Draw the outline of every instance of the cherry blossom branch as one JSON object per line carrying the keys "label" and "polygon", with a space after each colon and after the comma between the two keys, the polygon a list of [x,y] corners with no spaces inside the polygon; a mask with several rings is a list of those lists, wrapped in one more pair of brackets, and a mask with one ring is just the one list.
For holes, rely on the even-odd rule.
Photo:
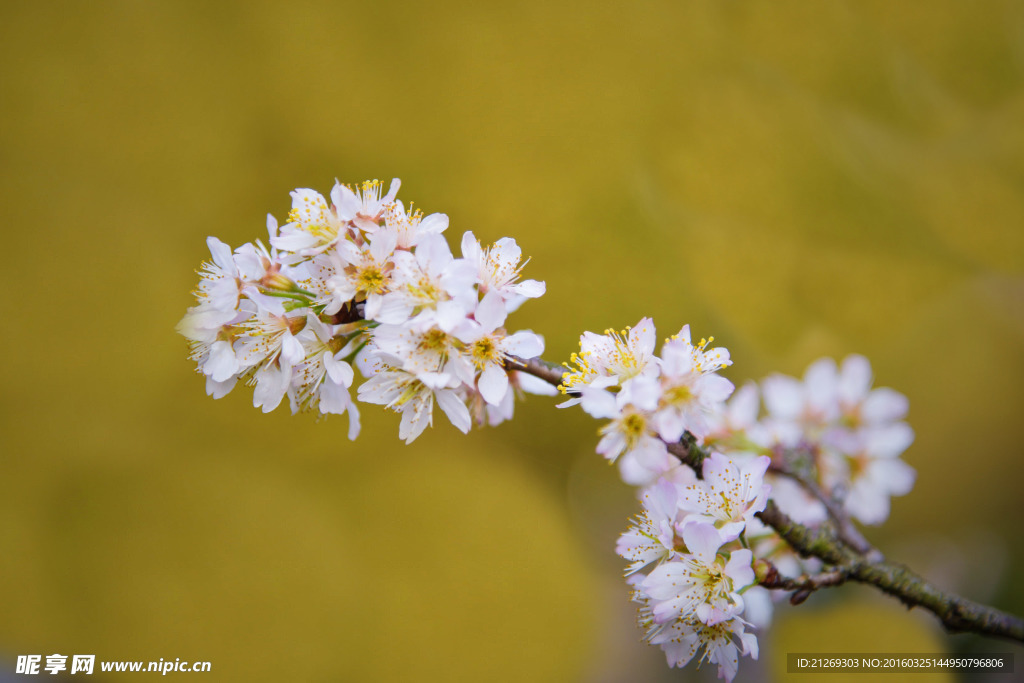
{"label": "cherry blossom branch", "polygon": [[539,358],[534,358],[526,360],[513,356],[508,356],[505,361],[505,368],[508,370],[516,370],[534,376],[551,384],[556,387],[561,383],[562,377],[565,371],[561,366],[545,361]]}
{"label": "cherry blossom branch", "polygon": [[828,529],[812,530],[795,522],[782,512],[773,502],[769,501],[765,509],[757,515],[804,557],[814,556],[828,563],[851,580],[875,586],[900,600],[909,608],[920,606],[934,613],[950,633],[970,632],[1024,642],[1024,619],[943,591],[902,565],[886,561],[871,561],[838,542]]}
{"label": "cherry blossom branch", "polygon": [[[813,530],[792,520],[770,500],[757,517],[773,529],[802,556],[818,558],[831,566],[830,570],[814,576],[789,579],[775,573],[774,584],[765,587],[795,591],[790,600],[795,604],[802,602],[815,590],[839,585],[850,580],[874,586],[898,599],[909,608],[920,607],[932,612],[950,633],[969,632],[1024,642],[1024,619],[942,590],[902,565],[884,560],[879,552],[870,545],[837,503],[814,483],[780,466],[774,466],[773,471],[794,479],[825,505],[834,524]],[[530,374],[556,386],[560,384],[564,372],[560,367],[537,358],[527,360],[511,357],[506,362],[506,367]],[[668,451],[701,476],[703,460],[710,454],[698,445],[693,435],[687,432],[679,443],[668,444]]]}

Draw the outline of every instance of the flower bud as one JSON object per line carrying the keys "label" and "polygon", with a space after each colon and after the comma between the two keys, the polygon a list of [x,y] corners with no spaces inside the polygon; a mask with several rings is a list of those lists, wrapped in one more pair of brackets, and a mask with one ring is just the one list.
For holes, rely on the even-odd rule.
{"label": "flower bud", "polygon": [[279,264],[274,264],[259,281],[261,289],[282,292],[295,292],[299,289],[295,282],[281,273]]}
{"label": "flower bud", "polygon": [[766,585],[770,586],[776,582],[778,578],[778,571],[772,563],[764,559],[758,558],[752,564],[757,584]]}

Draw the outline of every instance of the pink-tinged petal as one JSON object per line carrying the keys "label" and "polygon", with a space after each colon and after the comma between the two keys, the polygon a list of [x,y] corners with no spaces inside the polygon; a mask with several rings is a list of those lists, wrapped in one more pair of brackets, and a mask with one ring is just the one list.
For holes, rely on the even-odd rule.
{"label": "pink-tinged petal", "polygon": [[211,377],[207,377],[206,382],[206,394],[215,399],[220,399],[227,395],[234,387],[237,382],[238,377],[234,377],[222,382],[215,381]]}
{"label": "pink-tinged petal", "polygon": [[286,224],[281,233],[271,240],[272,246],[279,250],[294,253],[298,253],[302,251],[316,247],[319,243],[318,239],[310,233],[300,229],[290,224]]}
{"label": "pink-tinged petal", "polygon": [[[759,629],[767,629],[771,624],[773,612],[773,604],[770,596],[772,591],[759,586],[755,586],[744,592],[744,607],[743,618]],[[756,659],[756,637],[754,643],[755,652],[754,659]]]}
{"label": "pink-tinged petal", "polygon": [[728,522],[718,527],[720,534],[725,542],[729,541],[736,540],[746,527],[746,523],[742,521],[738,521],[734,522]]}
{"label": "pink-tinged petal", "polygon": [[418,280],[421,274],[421,271],[415,254],[409,251],[399,250],[392,254],[391,260],[394,265],[394,271],[393,278],[397,281],[403,283]]}
{"label": "pink-tinged petal", "polygon": [[623,384],[617,398],[617,403],[621,406],[631,404],[642,410],[651,411],[656,410],[661,394],[660,382],[652,377],[639,376],[628,380]]}
{"label": "pink-tinged petal", "polygon": [[889,460],[887,461],[879,461],[873,464],[872,478],[883,482],[890,495],[895,496],[907,495],[912,489],[915,483],[916,473],[912,467],[900,460]]}
{"label": "pink-tinged petal", "polygon": [[490,334],[504,323],[506,315],[504,304],[502,298],[498,292],[494,291],[490,291],[483,298],[477,307],[474,316],[476,320],[481,326],[486,334]]}
{"label": "pink-tinged petal", "polygon": [[415,252],[417,262],[422,270],[432,276],[436,277],[454,260],[447,242],[443,236],[436,234],[423,236],[418,243]]}
{"label": "pink-tinged petal", "polygon": [[720,533],[713,525],[703,522],[683,523],[682,536],[688,552],[698,558],[701,563],[709,566],[714,563],[717,552],[723,543]]}
{"label": "pink-tinged petal", "polygon": [[319,409],[322,414],[343,414],[349,406],[351,402],[350,396],[346,387],[339,384],[335,384],[330,382],[323,382],[319,388],[320,394]]}
{"label": "pink-tinged petal", "polygon": [[495,264],[518,264],[521,259],[521,249],[513,238],[505,237],[498,240],[491,249],[489,255]]}
{"label": "pink-tinged petal", "polygon": [[581,392],[583,410],[596,419],[613,418],[619,416],[619,410],[617,406],[615,396],[606,391],[584,387]]}
{"label": "pink-tinged petal", "polygon": [[644,490],[642,497],[643,505],[652,515],[652,521],[656,518],[666,520],[675,518],[677,510],[677,503],[682,493],[682,489],[673,481],[661,480],[654,485]]}
{"label": "pink-tinged petal", "polygon": [[460,258],[451,261],[445,268],[439,280],[441,287],[454,298],[464,301],[471,299],[475,303],[477,295],[474,288],[478,275],[477,266],[466,259]]}
{"label": "pink-tinged petal", "polygon": [[537,298],[545,294],[546,290],[546,282],[534,280],[530,279],[516,283],[508,287],[510,291],[520,296],[527,298]]}
{"label": "pink-tinged petal", "polygon": [[809,402],[814,406],[825,407],[835,402],[837,397],[838,381],[837,368],[835,362],[832,358],[821,358],[810,365],[804,373],[804,384]]}
{"label": "pink-tinged petal", "polygon": [[300,342],[290,333],[286,332],[282,337],[281,352],[281,358],[289,365],[293,365],[302,361],[305,355],[305,351]]}
{"label": "pink-tinged petal", "polygon": [[756,422],[760,404],[757,385],[753,382],[749,382],[734,394],[727,410],[730,421],[734,427],[743,428]]}
{"label": "pink-tinged petal", "polygon": [[395,198],[401,186],[401,181],[397,178],[393,178],[389,187],[388,193],[383,197],[381,199],[381,204],[384,205],[391,203]]}
{"label": "pink-tinged petal", "polygon": [[232,274],[236,273],[235,265],[232,256],[232,252],[229,246],[215,237],[211,236],[207,238],[207,244],[210,250],[213,261],[216,266],[225,271]]}
{"label": "pink-tinged petal", "polygon": [[840,370],[839,386],[840,398],[847,404],[860,402],[868,393],[872,382],[872,370],[869,362],[865,357],[856,354],[845,357]]}
{"label": "pink-tinged petal", "polygon": [[464,306],[454,300],[440,302],[437,306],[435,312],[435,322],[440,329],[448,333],[453,333],[466,320],[467,312]]}
{"label": "pink-tinged petal", "polygon": [[688,487],[696,484],[699,480],[692,468],[687,465],[679,463],[677,461],[675,465],[663,475],[663,480],[672,482],[681,492]]}
{"label": "pink-tinged petal", "polygon": [[347,435],[350,441],[354,441],[359,435],[361,427],[360,413],[355,403],[350,403],[347,410],[349,417],[349,427]]}
{"label": "pink-tinged petal", "polygon": [[698,621],[708,625],[713,625],[723,620],[720,610],[716,610],[713,606],[707,603],[702,603],[696,607],[695,614]]}
{"label": "pink-tinged petal", "polygon": [[559,394],[556,387],[541,379],[522,372],[515,372],[515,383],[526,393],[537,395],[553,396]]}
{"label": "pink-tinged petal", "polygon": [[732,552],[725,569],[725,573],[732,581],[733,590],[739,590],[754,583],[755,577],[752,567],[752,552],[747,549],[740,549]]}
{"label": "pink-tinged petal", "polygon": [[519,331],[502,340],[499,345],[502,350],[506,352],[517,356],[524,359],[529,359],[538,357],[544,353],[544,342],[542,337],[530,331]]}
{"label": "pink-tinged petal", "polygon": [[703,402],[712,404],[716,403],[720,403],[728,399],[732,394],[735,388],[732,382],[727,379],[716,374],[708,374],[702,376],[699,381],[699,392]]}
{"label": "pink-tinged petal", "polygon": [[627,445],[624,437],[619,431],[611,431],[604,436],[598,443],[595,449],[598,454],[603,456],[610,461],[615,461]]}
{"label": "pink-tinged petal", "polygon": [[364,252],[357,247],[354,243],[347,241],[339,241],[334,248],[334,254],[339,258],[342,266],[347,265],[362,265],[366,258]]}
{"label": "pink-tinged petal", "polygon": [[901,454],[913,443],[915,436],[913,429],[905,423],[900,422],[883,427],[873,428],[869,430],[866,436],[866,451],[877,458],[896,458]]}
{"label": "pink-tinged petal", "polygon": [[618,385],[619,379],[617,375],[609,375],[611,376],[598,377],[590,380],[590,387],[594,389],[603,389]]}
{"label": "pink-tinged petal", "polygon": [[471,231],[464,232],[461,242],[461,251],[464,258],[471,261],[478,265],[482,259],[482,251],[479,242]]}
{"label": "pink-tinged petal", "polygon": [[473,386],[475,380],[476,370],[474,365],[464,355],[453,355],[450,359],[446,367],[446,371],[454,373],[460,382],[468,386]]}
{"label": "pink-tinged petal", "polygon": [[[367,297],[367,303],[364,312],[365,317],[385,324],[400,325],[408,321],[414,309],[408,302],[400,298],[386,294],[372,294]],[[371,298],[374,303],[370,304]]]}
{"label": "pink-tinged petal", "polygon": [[503,293],[506,311],[510,314],[518,310],[525,301],[527,301],[526,297],[520,296],[511,290],[516,286],[514,285],[503,287]]}
{"label": "pink-tinged petal", "polygon": [[738,595],[733,595],[735,603],[714,605],[705,603],[697,607],[696,614],[699,620],[708,625],[711,626],[730,620],[743,611],[743,601],[742,597]]}
{"label": "pink-tinged petal", "polygon": [[800,417],[803,407],[802,384],[794,378],[782,375],[774,375],[762,380],[762,390],[765,406],[769,413],[774,417],[786,420],[794,420]]}
{"label": "pink-tinged petal", "polygon": [[327,374],[331,381],[335,384],[346,387],[350,387],[354,379],[354,371],[350,364],[343,360],[337,359],[328,352],[324,352],[324,363]]}
{"label": "pink-tinged petal", "polygon": [[664,636],[668,640],[663,643],[656,642],[652,639],[651,644],[660,644],[665,653],[667,662],[670,667],[683,668],[695,656],[699,649],[699,639],[696,635],[692,635],[681,637],[674,635],[674,631],[665,631]]}
{"label": "pink-tinged petal", "polygon": [[485,332],[481,325],[474,320],[468,319],[461,319],[450,333],[465,344],[472,344],[485,336]]}
{"label": "pink-tinged petal", "polygon": [[692,340],[691,335],[690,328],[689,324],[685,324],[681,329],[679,333],[675,336],[684,341],[689,345],[692,345]]}
{"label": "pink-tinged petal", "polygon": [[763,477],[771,463],[771,458],[767,456],[759,456],[743,464],[741,468],[741,476],[750,479],[751,487],[758,487],[762,485]]}
{"label": "pink-tinged petal", "polygon": [[449,218],[446,214],[438,213],[434,213],[423,218],[417,226],[417,232],[421,235],[439,234],[445,231],[449,226]]}
{"label": "pink-tinged petal", "polygon": [[647,457],[638,457],[638,451],[633,451],[626,456],[618,460],[620,476],[625,483],[635,486],[645,486],[653,483],[666,472],[672,469],[677,460],[666,451],[662,454],[652,451],[648,452]]}
{"label": "pink-tinged petal", "polygon": [[648,576],[641,581],[640,586],[641,590],[650,597],[656,600],[667,600],[677,595],[679,586],[693,583],[683,562],[670,561],[661,564],[653,569]]}
{"label": "pink-tinged petal", "polygon": [[661,355],[663,373],[669,377],[681,377],[696,371],[694,355],[688,342],[681,339],[672,339],[663,344]]}
{"label": "pink-tinged petal", "polygon": [[436,399],[438,404],[448,417],[454,426],[462,432],[467,433],[471,427],[472,421],[469,411],[464,402],[457,395],[454,391],[448,390],[440,390],[436,392]]}
{"label": "pink-tinged petal", "polygon": [[739,665],[735,646],[730,644],[717,650],[714,661],[718,666],[718,677],[723,679],[728,683],[732,683],[738,671]]}
{"label": "pink-tinged petal", "polygon": [[278,221],[272,214],[268,213],[267,215],[266,224],[269,239],[272,243],[274,239],[278,233]]}
{"label": "pink-tinged petal", "polygon": [[203,367],[204,374],[208,375],[212,380],[219,383],[225,382],[238,372],[240,368],[238,360],[229,342],[225,341],[217,341],[211,345],[208,359]]}
{"label": "pink-tinged petal", "polygon": [[727,456],[714,451],[703,463],[702,469],[704,481],[712,491],[729,491],[735,486],[739,477],[738,469]]}
{"label": "pink-tinged petal", "polygon": [[682,489],[677,503],[681,511],[692,513],[704,513],[708,510],[709,504],[706,484],[698,481]]}
{"label": "pink-tinged petal", "polygon": [[676,442],[680,440],[686,430],[686,422],[682,415],[677,411],[673,410],[662,410],[655,414],[653,421],[657,433],[667,442]]}
{"label": "pink-tinged petal", "polygon": [[399,427],[399,437],[407,444],[411,444],[425,429],[432,421],[432,408],[433,401],[429,397],[425,399],[413,399],[415,405],[406,408],[403,412]]}
{"label": "pink-tinged petal", "polygon": [[418,380],[430,389],[441,389],[453,387],[459,384],[452,375],[446,372],[423,372],[416,375]]}
{"label": "pink-tinged petal", "polygon": [[375,233],[370,240],[370,253],[373,259],[378,263],[383,264],[388,260],[397,247],[397,237],[395,233],[388,231]]}
{"label": "pink-tinged petal", "polygon": [[195,307],[189,310],[176,327],[176,331],[189,339],[196,341],[207,341],[211,339],[215,339],[217,334],[223,326],[229,323],[237,314],[233,311],[225,311],[217,309],[207,309]]}
{"label": "pink-tinged petal", "polygon": [[758,642],[755,634],[751,633],[744,633],[739,636],[743,647],[743,654],[751,657],[752,659],[757,660],[759,653]]}
{"label": "pink-tinged petal", "polygon": [[870,392],[861,406],[861,416],[868,424],[899,420],[905,417],[908,411],[909,405],[908,399],[902,394],[889,388],[879,388]]}
{"label": "pink-tinged petal", "polygon": [[[380,294],[369,294],[366,299],[363,312],[366,320],[385,323],[380,318],[384,302],[384,296]],[[392,324],[397,325],[404,321],[401,320],[387,324]],[[396,313],[392,309],[391,314]]]}
{"label": "pink-tinged petal", "polygon": [[862,480],[852,486],[844,502],[845,510],[863,524],[876,525],[883,523],[889,517],[890,507],[889,495],[869,482]]}
{"label": "pink-tinged petal", "polygon": [[649,318],[644,317],[640,320],[635,327],[630,329],[628,337],[630,342],[630,346],[637,351],[637,355],[641,357],[653,355],[656,343],[656,330],[653,321]]}
{"label": "pink-tinged petal", "polygon": [[331,199],[337,211],[338,217],[343,221],[351,221],[356,215],[361,208],[361,203],[359,199],[352,190],[340,183],[336,183],[331,192]]}
{"label": "pink-tinged petal", "polygon": [[314,316],[307,316],[305,328],[299,334],[300,338],[312,331],[316,339],[326,344],[333,338],[333,326],[326,324],[318,318]]}
{"label": "pink-tinged petal", "polygon": [[478,384],[479,391],[486,402],[492,405],[499,405],[508,391],[509,383],[508,376],[505,370],[493,363],[489,363],[482,372],[479,379]]}
{"label": "pink-tinged petal", "polygon": [[322,195],[317,191],[307,188],[299,188],[289,193],[292,198],[292,209],[304,210],[307,207],[311,209],[320,207],[325,208],[326,202]]}
{"label": "pink-tinged petal", "polygon": [[513,418],[514,410],[514,392],[508,391],[500,404],[496,406],[486,406],[487,419],[488,425],[493,427]]}
{"label": "pink-tinged petal", "polygon": [[644,435],[629,454],[647,468],[660,474],[676,466],[678,460],[668,452],[666,444],[660,438]]}
{"label": "pink-tinged petal", "polygon": [[289,382],[291,373],[272,367],[267,367],[256,374],[257,380],[253,395],[253,406],[262,408],[262,412],[267,413],[277,408],[283,398]]}

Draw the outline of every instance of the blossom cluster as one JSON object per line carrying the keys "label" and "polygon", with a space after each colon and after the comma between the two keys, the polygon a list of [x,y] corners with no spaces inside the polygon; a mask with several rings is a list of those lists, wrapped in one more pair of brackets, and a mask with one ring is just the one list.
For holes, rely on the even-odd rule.
{"label": "blossom cluster", "polygon": [[[869,361],[861,355],[850,355],[839,365],[829,357],[818,360],[807,368],[802,381],[779,373],[763,379],[759,386],[751,383],[737,391],[722,414],[715,421],[706,441],[711,448],[759,452],[771,455],[780,465],[777,469],[799,475],[839,502],[849,516],[865,524],[878,525],[889,517],[891,497],[908,494],[915,481],[915,471],[899,458],[915,439],[913,429],[903,421],[909,406],[905,396],[889,388],[872,388],[873,377]],[[790,478],[768,474],[775,491],[773,497],[783,511],[798,522],[813,525],[823,521],[829,516],[823,503]],[[766,413],[759,417],[761,401]]]}
{"label": "blossom cluster", "polygon": [[456,257],[443,235],[450,221],[443,213],[426,214],[397,200],[398,179],[387,188],[376,179],[351,186],[336,183],[328,198],[311,189],[293,190],[291,209],[283,226],[268,214],[269,241],[247,243],[234,250],[213,236],[207,240],[212,260],[203,264],[195,302],[178,325],[210,395],[220,399],[241,381],[253,387],[253,404],[268,412],[287,402],[293,413],[348,414],[351,440],[360,430],[358,400],[400,413],[399,437],[409,444],[432,422],[435,403],[463,433],[476,424],[497,424],[512,417],[516,397],[524,392],[566,395],[561,407],[576,405],[601,422],[596,452],[617,465],[624,481],[638,487],[642,509],[619,539],[616,552],[629,562],[626,575],[647,641],[662,648],[671,667],[695,660],[716,665],[720,677],[733,681],[742,656],[758,657],[756,629],[765,627],[772,617],[772,588],[795,585],[820,569],[818,560],[802,558],[758,516],[770,503],[803,526],[883,522],[889,515],[891,498],[911,491],[915,471],[899,458],[915,437],[906,422],[907,398],[888,388],[873,389],[871,365],[862,356],[818,360],[798,379],[778,374],[737,389],[719,372],[732,364],[729,351],[704,338],[695,343],[687,325],[663,342],[658,353],[655,325],[648,317],[620,332],[584,333],[563,374],[523,362],[544,352],[543,338],[529,330],[508,333],[505,320],[527,300],[545,294],[544,282],[519,278],[525,263],[516,240],[506,237],[487,247],[465,231]]}
{"label": "blossom cluster", "polygon": [[214,236],[207,239],[213,260],[203,264],[194,307],[190,308],[177,329],[189,340],[190,354],[214,399],[227,395],[239,380],[254,387],[253,404],[268,413],[286,400],[293,411],[349,415],[349,438],[355,439],[361,426],[352,392],[357,370],[368,379],[356,388],[355,398],[401,413],[399,437],[409,443],[431,423],[435,402],[459,430],[468,432],[473,422],[496,424],[511,417],[517,392],[554,393],[554,389],[535,378],[507,368],[514,358],[532,358],[544,352],[543,338],[527,330],[508,334],[505,319],[527,299],[542,296],[545,283],[520,279],[523,257],[514,239],[504,238],[491,246],[482,246],[471,231],[463,234],[460,257],[454,256],[442,233],[449,227],[446,214],[425,215],[395,198],[401,183],[395,178],[385,193],[383,184],[375,179],[351,187],[336,182],[328,199],[310,188],[291,191],[292,207],[283,226],[268,214],[269,247],[258,240],[233,250]]}
{"label": "blossom cluster", "polygon": [[[694,658],[717,665],[719,676],[731,681],[737,672],[741,654],[756,658],[759,644],[751,629],[768,625],[772,611],[770,592],[758,584],[754,569],[792,576],[818,571],[817,560],[804,560],[756,516],[772,500],[795,520],[810,526],[826,522],[830,512],[812,490],[839,503],[846,513],[863,523],[880,523],[888,516],[890,496],[908,493],[915,474],[899,457],[913,439],[913,432],[902,420],[908,407],[905,397],[889,389],[871,389],[871,367],[863,356],[850,356],[839,366],[829,358],[812,363],[802,381],[778,374],[734,392],[734,384],[717,373],[732,362],[726,348],[708,348],[713,338],[693,344],[688,326],[665,341],[657,355],[655,325],[647,318],[621,332],[584,333],[559,387],[571,399],[562,406],[578,404],[590,415],[603,421],[597,452],[618,465],[624,481],[639,486],[643,509],[617,543],[617,553],[630,562],[626,573],[648,642],[661,646],[670,666],[683,666]],[[670,445],[692,443],[708,454],[697,471],[673,454]],[[762,395],[766,412],[759,416]]]}

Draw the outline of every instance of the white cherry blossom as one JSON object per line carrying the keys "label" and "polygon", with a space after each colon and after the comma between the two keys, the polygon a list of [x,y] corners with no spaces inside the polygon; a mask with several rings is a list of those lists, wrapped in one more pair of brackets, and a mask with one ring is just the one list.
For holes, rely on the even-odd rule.
{"label": "white cherry blossom", "polygon": [[[602,336],[587,331],[580,337],[580,352],[570,355],[570,361],[575,368],[568,366],[569,370],[562,378],[561,390],[565,393],[580,392],[584,387],[603,388],[617,386],[635,377],[643,375],[656,375],[659,371],[658,362],[654,354],[656,342],[656,331],[652,320],[644,317],[636,325],[619,332],[609,329]],[[562,403],[563,407],[579,403],[578,398]]]}
{"label": "white cherry blossom", "polygon": [[307,188],[300,188],[291,192],[292,208],[288,215],[288,221],[282,226],[278,235],[271,238],[272,246],[283,251],[308,256],[319,254],[346,236],[348,221],[338,215],[337,211],[331,207],[320,193]]}
{"label": "white cherry blossom", "polygon": [[520,262],[522,258],[521,250],[514,239],[505,237],[499,240],[491,247],[485,249],[470,231],[463,235],[461,246],[463,257],[477,267],[481,293],[485,294],[490,291],[495,291],[500,294],[509,312],[514,312],[526,298],[536,298],[545,294],[545,283],[534,280],[518,281],[520,273],[525,264]]}
{"label": "white cherry blossom", "polygon": [[679,504],[681,509],[694,514],[686,519],[688,524],[698,520],[712,524],[718,528],[724,540],[733,540],[739,536],[756,513],[765,508],[771,487],[763,483],[763,478],[771,459],[765,456],[737,459],[714,451],[702,464],[703,476],[702,480],[684,490]]}
{"label": "white cherry blossom", "polygon": [[399,430],[399,438],[409,444],[417,438],[431,422],[435,400],[455,427],[465,433],[471,428],[471,417],[465,404],[453,389],[459,385],[450,375],[435,373],[416,375],[400,369],[380,370],[358,388],[359,400],[369,403],[379,404],[402,415]]}
{"label": "white cherry blossom", "polygon": [[331,192],[331,197],[340,220],[352,223],[355,227],[372,234],[378,230],[380,221],[390,204],[394,201],[401,184],[400,180],[396,178],[391,181],[388,192],[382,196],[383,184],[380,180],[367,180],[354,187],[336,183]]}
{"label": "white cherry blossom", "polygon": [[732,394],[734,387],[730,381],[714,373],[731,364],[728,350],[723,348],[705,349],[710,340],[702,340],[696,345],[692,344],[688,324],[680,332],[665,343],[661,352],[661,371],[662,395],[655,419],[660,434],[667,441],[674,442],[680,439],[687,430],[699,439],[707,435],[711,428],[709,419],[722,411],[726,400]]}
{"label": "white cherry blossom", "polygon": [[631,562],[626,573],[627,577],[655,562],[660,562],[673,558],[678,554],[676,548],[676,524],[681,512],[678,505],[681,494],[680,487],[673,482],[666,479],[660,479],[655,484],[643,490],[641,497],[643,511],[633,520],[631,529],[620,536],[616,546],[616,553]]}
{"label": "white cherry blossom", "polygon": [[450,221],[447,215],[439,213],[430,214],[425,217],[417,210],[413,211],[411,205],[408,214],[401,201],[396,200],[385,208],[384,215],[384,225],[374,231],[385,231],[393,233],[396,240],[397,248],[410,250],[418,246],[426,236],[442,234],[448,227]]}
{"label": "white cherry blossom", "polygon": [[737,617],[729,620],[710,625],[694,620],[679,620],[655,629],[649,636],[649,641],[663,649],[670,667],[684,667],[700,652],[699,664],[706,662],[716,665],[718,677],[730,683],[738,673],[740,654],[757,660],[759,652],[756,636],[746,631],[747,622]]}
{"label": "white cherry blossom", "polygon": [[754,574],[751,567],[752,553],[749,549],[734,550],[727,561],[717,552],[726,541],[713,525],[701,521],[683,525],[681,532],[686,551],[680,558],[658,564],[639,584],[639,589],[650,598],[651,612],[656,623],[663,623],[694,618],[705,624],[711,625],[729,620],[743,611],[743,600],[738,591],[754,583]]}
{"label": "white cherry blossom", "polygon": [[525,359],[531,359],[543,353],[544,343],[540,336],[528,331],[521,331],[507,336],[502,326],[507,315],[502,299],[497,292],[491,291],[484,296],[473,314],[474,319],[465,321],[454,334],[467,346],[465,357],[472,365],[472,370],[479,373],[477,388],[486,402],[491,405],[497,405],[501,403],[509,391],[509,379],[505,364],[510,357],[515,356]]}

